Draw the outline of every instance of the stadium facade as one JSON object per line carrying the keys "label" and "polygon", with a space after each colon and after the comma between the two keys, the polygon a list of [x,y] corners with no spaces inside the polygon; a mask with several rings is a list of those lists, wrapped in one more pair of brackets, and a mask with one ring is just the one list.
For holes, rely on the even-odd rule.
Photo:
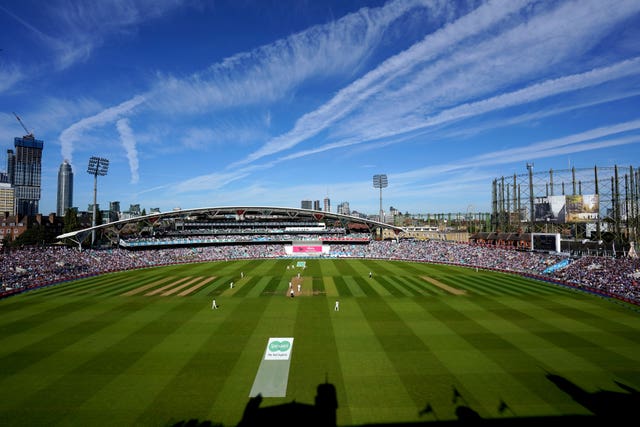
{"label": "stadium facade", "polygon": [[129,249],[142,249],[154,247],[186,247],[237,244],[252,245],[277,243],[286,245],[286,249],[295,252],[312,254],[327,251],[330,244],[346,243],[351,244],[367,244],[373,239],[382,239],[383,229],[396,236],[404,230],[399,227],[359,217],[309,209],[266,206],[236,206],[232,207],[213,207],[179,210],[133,217],[59,235],[58,239],[63,240],[67,239],[81,246],[85,240],[95,229],[110,246],[117,246]]}

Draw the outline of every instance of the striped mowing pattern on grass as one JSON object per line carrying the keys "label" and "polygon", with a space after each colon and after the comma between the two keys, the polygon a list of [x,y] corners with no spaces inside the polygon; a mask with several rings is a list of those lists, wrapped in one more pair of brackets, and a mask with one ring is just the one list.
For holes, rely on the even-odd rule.
{"label": "striped mowing pattern on grass", "polygon": [[125,296],[130,296],[138,294],[146,291],[146,290],[154,288],[167,282],[168,281],[172,280],[172,278],[171,277],[167,277],[152,283],[146,285],[140,286],[132,290],[128,291],[123,294]]}
{"label": "striped mowing pattern on grass", "polygon": [[[72,424],[77,425],[166,425],[189,419],[210,420],[230,427],[240,420],[268,338],[276,336],[295,337],[286,397],[265,399],[263,407],[293,401],[313,404],[317,385],[327,380],[337,389],[339,425],[432,420],[417,414],[429,404],[440,420],[455,419],[454,387],[465,403],[485,418],[504,417],[497,408],[503,400],[516,416],[544,416],[590,413],[544,377],[548,372],[558,374],[590,392],[600,389],[620,391],[613,380],[640,389],[640,316],[623,305],[577,291],[512,275],[446,266],[365,260],[307,260],[307,269],[286,269],[292,260],[240,261],[175,266],[107,274],[32,291],[0,300],[0,388],[10,391],[0,401],[0,425]],[[314,291],[292,298],[285,297],[289,281],[300,271],[304,288]],[[215,297],[220,309],[211,311],[211,298]],[[340,312],[332,311],[335,300],[340,299]]]}
{"label": "striped mowing pattern on grass", "polygon": [[466,291],[455,288],[448,285],[446,285],[439,281],[429,277],[425,276],[421,277],[426,281],[437,287],[446,291],[454,295],[465,295]]}
{"label": "striped mowing pattern on grass", "polygon": [[181,296],[186,296],[192,293],[206,285],[210,282],[215,279],[215,277],[211,277],[209,278],[204,278],[204,280],[200,277],[200,281],[193,286],[190,287],[178,293],[177,295],[183,297]]}
{"label": "striped mowing pattern on grass", "polygon": [[181,283],[186,282],[188,286],[195,280],[199,280],[190,278],[192,277],[187,277],[175,281],[153,290],[144,294],[146,296],[151,296],[159,294],[163,294],[169,290],[175,287],[180,287]]}

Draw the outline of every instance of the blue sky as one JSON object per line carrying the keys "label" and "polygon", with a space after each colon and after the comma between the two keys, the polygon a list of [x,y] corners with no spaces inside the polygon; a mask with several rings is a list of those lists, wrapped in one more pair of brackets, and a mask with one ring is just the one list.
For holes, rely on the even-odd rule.
{"label": "blue sky", "polygon": [[301,199],[332,199],[332,211],[343,200],[362,213],[378,213],[379,193],[372,185],[373,174],[386,173],[390,184],[383,192],[384,205],[415,213],[490,211],[492,179],[526,173],[526,163],[533,163],[535,171],[602,166],[640,166],[640,2],[636,0],[524,1],[458,1],[144,0],[136,1],[0,0],[0,169],[6,169],[6,151],[24,131],[12,112],[44,143],[41,212],[55,212],[58,167],[66,157],[74,169],[74,205],[85,211],[93,199],[93,177],[86,172],[89,157],[98,156],[110,159],[109,175],[98,179],[98,203],[104,208],[117,199],[125,210],[132,203],[163,210],[212,206],[259,205],[299,207]]}

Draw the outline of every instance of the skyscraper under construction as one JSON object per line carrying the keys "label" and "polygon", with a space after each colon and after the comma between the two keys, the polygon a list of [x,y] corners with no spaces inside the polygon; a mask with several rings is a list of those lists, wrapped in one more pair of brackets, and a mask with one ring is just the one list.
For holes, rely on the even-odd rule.
{"label": "skyscraper under construction", "polygon": [[41,164],[43,145],[43,141],[36,139],[31,133],[22,137],[18,137],[14,138],[15,153],[12,149],[7,150],[7,168],[8,180],[15,191],[15,205],[16,213],[20,215],[35,216],[39,211],[39,201],[41,197]]}

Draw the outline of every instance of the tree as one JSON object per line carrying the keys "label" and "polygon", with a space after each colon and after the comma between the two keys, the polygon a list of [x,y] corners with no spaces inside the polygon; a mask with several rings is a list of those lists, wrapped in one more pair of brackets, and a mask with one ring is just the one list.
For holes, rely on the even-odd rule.
{"label": "tree", "polygon": [[144,207],[141,213],[141,216],[145,216],[147,215],[146,211],[146,207],[145,209]]}
{"label": "tree", "polygon": [[64,223],[63,232],[66,233],[78,230],[80,229],[79,221],[78,220],[77,213],[76,209],[67,209],[64,218]]}
{"label": "tree", "polygon": [[40,224],[36,223],[31,227],[26,230],[21,234],[12,242],[12,246],[15,247],[30,246],[34,245],[43,244],[47,241],[47,237],[45,231],[45,227]]}
{"label": "tree", "polygon": [[11,241],[9,237],[10,236],[5,236],[2,240],[2,244],[0,252],[9,253],[10,249]]}

